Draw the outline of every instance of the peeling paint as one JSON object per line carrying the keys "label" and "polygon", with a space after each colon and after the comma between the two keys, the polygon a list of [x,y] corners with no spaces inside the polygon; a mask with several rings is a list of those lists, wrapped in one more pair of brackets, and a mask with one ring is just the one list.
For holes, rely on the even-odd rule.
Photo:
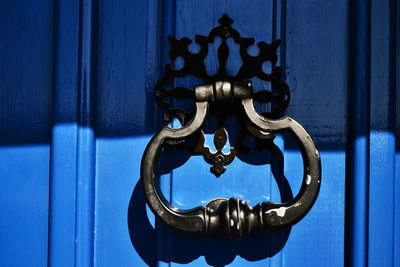
{"label": "peeling paint", "polygon": [[282,207],[280,208],[272,211],[276,212],[277,216],[282,217],[284,216],[287,210],[287,209],[286,207]]}
{"label": "peeling paint", "polygon": [[307,173],[306,183],[308,186],[311,182],[312,177],[308,174]]}

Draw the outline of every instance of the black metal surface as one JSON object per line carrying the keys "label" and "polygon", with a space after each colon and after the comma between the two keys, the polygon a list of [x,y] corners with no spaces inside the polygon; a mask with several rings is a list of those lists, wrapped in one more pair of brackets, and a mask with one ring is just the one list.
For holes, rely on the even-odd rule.
{"label": "black metal surface", "polygon": [[199,140],[198,144],[192,152],[194,154],[199,154],[203,155],[204,159],[210,164],[212,164],[210,171],[218,177],[226,170],[225,166],[231,163],[234,159],[236,155],[236,149],[233,147],[231,147],[230,152],[227,154],[222,151],[222,149],[226,143],[227,139],[227,133],[226,128],[222,127],[217,129],[214,135],[214,144],[218,152],[212,153],[209,147],[205,145],[205,140],[204,133],[202,130]]}
{"label": "black metal surface", "polygon": [[[319,153],[311,137],[299,123],[289,117],[278,118],[287,107],[289,100],[289,90],[286,84],[280,80],[281,70],[276,67],[271,74],[264,73],[261,67],[264,61],[277,62],[276,50],[280,41],[269,44],[262,42],[258,43],[260,50],[259,56],[254,57],[247,54],[247,48],[254,43],[254,39],[240,37],[239,33],[231,27],[233,21],[225,14],[219,21],[221,25],[213,29],[207,37],[196,35],[196,41],[202,46],[198,54],[189,53],[187,46],[191,41],[186,38],[179,40],[170,37],[172,60],[181,55],[185,61],[185,66],[179,70],[174,70],[170,65],[166,65],[166,75],[160,79],[155,88],[155,97],[157,102],[164,109],[165,119],[170,119],[173,115],[182,121],[182,127],[176,129],[169,126],[162,128],[150,141],[143,155],[141,169],[141,176],[145,195],[150,208],[166,224],[179,231],[190,234],[210,234],[221,235],[237,239],[242,237],[254,230],[279,229],[293,225],[303,218],[311,208],[317,197],[319,191],[321,178],[321,167]],[[302,185],[299,194],[293,199],[284,203],[263,202],[253,207],[237,198],[212,200],[206,207],[200,207],[190,210],[180,210],[170,205],[161,193],[155,172],[160,152],[167,146],[180,146],[184,139],[200,132],[199,140],[191,153],[202,155],[211,166],[210,170],[218,177],[226,170],[225,166],[231,163],[238,153],[247,153],[246,148],[240,144],[245,135],[249,134],[257,140],[260,148],[273,141],[276,132],[288,131],[297,142],[303,157],[304,172]],[[229,76],[225,70],[229,49],[226,43],[227,37],[231,37],[239,44],[243,64],[236,76]],[[218,57],[220,65],[218,72],[212,76],[208,75],[203,61],[206,56],[208,44],[212,42],[217,35],[223,39],[218,51]],[[231,147],[230,153],[225,153],[221,150],[227,142],[228,136],[224,123],[228,114],[234,114],[238,119],[241,130],[238,136],[237,147]],[[204,143],[205,139],[202,128],[209,112],[218,118],[218,126],[214,136],[214,142],[217,152],[212,152]],[[194,91],[184,87],[177,87],[167,90],[164,85],[173,81],[175,77],[185,76],[190,74],[194,75],[204,81],[203,85],[196,86]],[[196,108],[195,112],[188,112],[170,107],[165,99],[168,95],[178,97],[194,97]],[[271,82],[274,93],[265,90],[253,93],[252,82],[246,79],[256,77]],[[259,114],[254,107],[253,101],[276,102],[270,112]]]}
{"label": "black metal surface", "polygon": [[[273,67],[271,73],[265,73],[262,68],[263,62],[269,62],[274,66],[278,59],[276,51],[280,45],[280,40],[276,40],[270,44],[263,42],[256,43],[259,49],[259,54],[256,56],[249,55],[247,51],[250,46],[254,44],[254,38],[245,38],[241,37],[238,31],[231,27],[234,21],[225,14],[218,20],[220,25],[211,30],[208,36],[196,35],[194,40],[200,45],[200,51],[196,53],[189,52],[189,45],[193,42],[188,38],[176,39],[173,37],[168,37],[171,46],[170,57],[173,61],[180,57],[184,59],[184,66],[179,69],[174,69],[170,63],[165,66],[165,75],[159,79],[155,87],[154,92],[155,99],[158,105],[162,107],[164,111],[164,119],[167,121],[171,120],[174,116],[179,118],[184,125],[189,122],[192,116],[191,112],[176,108],[171,107],[171,104],[167,101],[167,97],[184,98],[194,97],[194,91],[183,86],[175,86],[171,89],[167,89],[168,85],[174,81],[174,78],[192,75],[197,78],[203,81],[204,84],[214,84],[219,81],[225,81],[233,83],[247,80],[251,78],[255,77],[267,82],[270,82],[274,92],[263,90],[255,93],[253,97],[255,101],[266,103],[275,103],[270,112],[261,113],[264,116],[270,118],[277,118],[283,114],[289,104],[290,98],[290,92],[286,83],[281,80],[282,69],[279,67]],[[228,38],[233,38],[234,42],[239,45],[240,56],[242,60],[242,65],[236,75],[232,76],[227,73],[226,65],[229,54],[229,47],[227,43]],[[205,60],[209,51],[209,44],[213,43],[217,37],[221,37],[221,43],[218,49],[218,55],[219,67],[217,73],[213,75],[209,75],[206,69]]]}

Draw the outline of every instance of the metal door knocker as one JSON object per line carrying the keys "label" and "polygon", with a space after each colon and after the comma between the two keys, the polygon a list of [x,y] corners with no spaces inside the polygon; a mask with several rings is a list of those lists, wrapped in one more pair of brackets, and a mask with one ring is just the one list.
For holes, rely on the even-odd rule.
{"label": "metal door knocker", "polygon": [[[219,19],[220,25],[211,30],[208,36],[196,35],[195,39],[201,50],[197,53],[190,52],[188,47],[191,42],[188,38],[177,39],[168,37],[171,45],[170,56],[173,61],[180,56],[184,61],[184,66],[180,69],[176,69],[171,65],[166,65],[165,74],[156,84],[154,94],[156,101],[164,110],[164,120],[169,121],[176,116],[181,122],[181,128],[164,127],[156,133],[147,146],[142,159],[141,172],[143,187],[147,202],[152,211],[167,225],[179,231],[190,234],[216,234],[238,239],[256,229],[261,230],[281,229],[295,224],[307,214],[316,200],[319,191],[321,179],[321,166],[319,152],[308,132],[294,119],[287,116],[281,117],[289,103],[290,93],[288,86],[281,78],[281,68],[274,66],[277,60],[276,51],[280,43],[279,39],[269,44],[262,42],[258,43],[259,52],[257,56],[248,55],[247,49],[254,44],[254,38],[244,38],[232,27],[233,21],[226,14]],[[184,143],[185,138],[195,134],[199,134],[199,140],[193,150],[193,154],[201,154],[211,166],[211,172],[218,177],[226,170],[226,166],[232,162],[237,154],[246,152],[243,146],[232,147],[229,153],[221,151],[227,140],[227,131],[224,126],[225,118],[231,114],[236,114],[240,127],[237,143],[240,144],[245,136],[249,135],[264,142],[271,142],[277,132],[288,131],[297,142],[303,158],[304,171],[301,189],[295,198],[285,203],[274,203],[266,201],[252,207],[244,201],[234,198],[227,199],[221,198],[213,200],[206,205],[189,210],[181,210],[174,207],[164,198],[159,187],[156,169],[160,152],[167,146],[178,146]],[[201,129],[209,113],[216,115],[218,122],[218,128],[214,135],[214,141],[217,151],[212,153],[204,143],[204,134]],[[235,43],[239,45],[242,66],[234,77],[227,74],[226,65],[229,53],[228,38],[232,38]],[[219,68],[216,74],[210,76],[207,72],[204,61],[208,53],[208,45],[214,42],[216,37],[222,38],[218,51]],[[169,88],[175,78],[192,75],[205,82],[193,90],[180,86]],[[172,98],[195,98],[195,112],[188,112],[171,106],[167,99]],[[257,78],[271,83],[272,91],[264,90],[254,92],[250,78]],[[257,113],[253,101],[272,104],[269,112]],[[273,64],[272,72],[268,74],[262,70],[262,64],[267,61]]]}

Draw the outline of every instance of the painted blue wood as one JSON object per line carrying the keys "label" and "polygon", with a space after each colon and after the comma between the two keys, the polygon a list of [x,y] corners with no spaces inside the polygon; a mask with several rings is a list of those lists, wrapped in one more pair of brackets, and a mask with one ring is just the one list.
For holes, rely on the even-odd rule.
{"label": "painted blue wood", "polygon": [[47,258],[49,186],[50,136],[52,116],[53,43],[53,1],[0,1],[0,158],[0,266],[10,267],[19,266],[35,266],[39,267],[47,265]]}
{"label": "painted blue wood", "polygon": [[[242,8],[240,3],[202,3],[186,1],[177,3],[177,37],[190,36],[204,29],[205,33],[215,25],[213,21],[226,11],[235,19],[235,24],[244,36],[255,36],[257,40],[271,41],[274,33],[284,31],[284,36],[280,36],[284,41],[283,49],[287,51],[286,57],[289,83],[293,90],[292,107],[288,113],[305,125],[322,145],[323,165],[326,170],[326,184],[321,188],[323,202],[318,201],[310,214],[291,230],[287,240],[278,238],[283,245],[283,250],[279,252],[276,245],[265,246],[266,242],[274,243],[272,236],[265,236],[260,240],[235,244],[234,250],[231,243],[219,242],[208,240],[196,245],[189,246],[197,241],[178,236],[173,238],[171,255],[166,260],[174,262],[197,265],[229,263],[234,266],[246,264],[301,266],[309,264],[317,265],[328,262],[336,266],[343,265],[344,225],[345,144],[346,135],[345,130],[347,67],[347,18],[337,19],[338,15],[346,12],[346,4],[333,2],[320,4],[289,4],[276,13],[273,3],[255,3]],[[201,159],[189,158],[185,165],[173,170],[172,203],[182,209],[205,203],[215,197],[239,196],[255,204],[264,199],[280,200],[275,180],[271,177],[269,166],[252,166],[236,161],[228,166],[226,174],[217,179],[208,172],[209,166]],[[286,143],[283,152],[285,174],[295,195],[299,190],[302,167],[300,154],[292,142]],[[323,14],[306,20],[302,15],[312,9],[315,14]],[[309,31],[317,25],[331,27],[330,31]],[[326,243],[332,252],[326,255]],[[342,39],[341,46],[334,42]],[[279,23],[272,19],[279,16]],[[312,45],[314,40],[323,42]],[[336,24],[331,25],[331,20],[335,20]],[[223,251],[217,256],[215,251]],[[209,65],[217,63],[209,61]],[[208,244],[210,249],[204,249]],[[325,82],[330,86],[324,87]],[[211,5],[213,12],[209,12]]]}
{"label": "painted blue wood", "polygon": [[350,38],[351,42],[350,53],[350,70],[351,80],[350,84],[349,115],[350,126],[349,141],[349,170],[348,187],[350,193],[347,214],[349,216],[348,235],[348,251],[349,262],[350,266],[367,266],[368,261],[368,172],[369,150],[369,126],[370,120],[369,116],[370,86],[370,1],[355,1],[351,7],[351,25]]}
{"label": "painted blue wood", "polygon": [[[346,163],[347,129],[347,100],[349,77],[348,59],[350,41],[357,47],[365,43],[349,38],[347,30],[350,23],[348,6],[344,3],[334,1],[327,3],[268,3],[246,6],[246,15],[242,16],[243,8],[240,3],[200,3],[188,1],[174,4],[151,2],[148,6],[160,8],[161,32],[170,32],[171,21],[176,21],[175,33],[177,37],[190,36],[204,29],[204,35],[213,26],[217,17],[226,12],[233,16],[240,11],[239,19],[235,20],[241,32],[246,31],[257,39],[270,41],[274,38],[281,38],[283,42],[280,55],[286,70],[286,79],[292,89],[293,98],[288,113],[303,123],[315,138],[321,150],[324,178],[320,196],[313,209],[308,216],[291,230],[288,236],[276,238],[283,246],[276,251],[274,245],[262,246],[271,236],[245,242],[233,248],[231,244],[216,240],[194,240],[169,231],[160,224],[156,224],[156,237],[157,247],[155,251],[158,266],[183,264],[202,265],[221,263],[236,265],[250,264],[255,265],[286,266],[329,265],[340,266],[344,264],[345,226],[345,190],[346,170],[350,165]],[[227,172],[233,178],[233,182],[222,182],[208,173],[208,165],[196,157],[186,160],[187,155],[174,156],[173,167],[183,158],[185,164],[160,177],[163,192],[177,207],[190,208],[197,204],[203,204],[214,197],[224,195],[244,196],[253,204],[261,200],[256,197],[281,201],[270,166],[245,167],[241,162],[230,165]],[[301,157],[295,145],[284,137],[278,141],[284,160],[284,173],[294,194],[300,189]],[[364,161],[364,169],[352,168],[365,183],[368,153],[365,140],[353,153],[355,163]],[[99,116],[100,120],[107,119],[110,132],[120,127],[110,116],[121,123],[117,110],[113,115],[108,111]],[[142,251],[143,245],[136,239],[132,239],[137,254],[148,264],[154,263],[151,253]],[[360,207],[365,216],[349,222],[360,227],[361,234],[367,228],[366,201],[361,201]],[[147,42],[151,51],[147,53],[147,58],[155,59],[154,42],[148,42],[158,37],[148,26]],[[146,70],[151,72],[146,77],[146,90],[151,91],[152,74],[157,67],[147,61]],[[111,15],[121,7],[107,5],[108,14],[118,26],[123,22]],[[267,176],[267,184],[258,183],[256,189],[250,177],[253,171],[256,178]],[[363,254],[356,257],[357,262],[366,261],[365,244],[358,240],[359,248]],[[275,254],[269,255],[250,251],[254,244],[261,245],[262,250]],[[161,47],[159,57],[161,66],[165,59],[166,47]],[[106,108],[113,110],[110,99],[104,101],[99,110]],[[128,77],[114,78],[114,88],[119,88],[119,81],[127,81]],[[356,192],[356,199],[365,198],[366,191]],[[110,140],[105,152],[114,154]],[[361,120],[357,123],[365,126],[364,114],[359,114]],[[353,23],[354,27],[364,27],[357,19]],[[356,132],[351,142],[360,142]],[[357,107],[365,108],[365,97]],[[153,12],[148,10],[147,26]],[[153,234],[150,239],[148,248],[153,247]],[[306,12],[313,12],[315,16],[305,17]],[[165,18],[172,13],[176,13],[176,18]],[[363,67],[362,63],[355,60],[357,68]],[[216,62],[211,59],[207,62],[211,67]],[[195,180],[188,182],[190,175],[201,181]],[[241,176],[248,177],[248,181],[239,180]],[[119,263],[125,262],[125,258],[118,257]],[[107,98],[116,96],[108,91]],[[104,162],[97,167],[100,173]],[[96,246],[106,247],[101,241]],[[142,122],[139,117],[133,125]],[[119,29],[113,28],[115,32],[108,36],[113,36]],[[107,137],[118,138],[115,133]],[[260,23],[259,15],[266,21]],[[209,6],[214,6],[213,11],[209,12]],[[222,257],[214,251],[222,251]],[[351,75],[360,75],[358,70]],[[101,224],[105,216],[96,223]],[[208,250],[203,247],[212,244]],[[241,16],[247,20],[240,22]],[[104,254],[101,259],[109,259]],[[97,204],[102,205],[99,197]],[[258,22],[253,24],[250,18]],[[355,127],[354,132],[361,130]],[[352,96],[351,101],[357,99]],[[118,67],[115,63],[113,69]]]}
{"label": "painted blue wood", "polygon": [[[165,0],[157,3],[155,0],[154,3],[161,8],[158,13],[161,18],[161,22],[160,26],[161,34],[158,35],[158,41],[161,42],[160,59],[158,63],[161,67],[158,77],[162,76],[164,72],[163,66],[168,63],[170,63],[169,52],[170,45],[164,40],[167,40],[168,36],[175,36],[176,5],[176,1],[170,0]],[[162,260],[167,256],[171,254],[172,250],[171,245],[172,233],[157,217],[155,221],[156,241],[157,246],[155,259],[157,267],[165,267],[170,266],[170,263]],[[160,172],[159,176],[160,188],[168,201],[172,204],[173,172],[168,173]],[[173,166],[173,153],[168,153],[168,151],[160,164],[160,168],[167,168]],[[178,123],[174,121],[169,124],[174,127],[176,127]],[[154,31],[154,29],[147,29],[150,31]],[[157,121],[161,121],[160,117]],[[151,20],[151,17],[147,18]],[[151,82],[154,79],[150,79]]]}
{"label": "painted blue wood", "polygon": [[394,54],[393,56],[395,60],[394,65],[395,63],[395,84],[393,85],[396,88],[395,93],[395,100],[394,119],[395,123],[394,130],[396,143],[395,146],[395,179],[394,210],[394,266],[400,266],[400,254],[395,252],[400,251],[400,140],[400,82],[400,33],[399,35],[400,27],[400,3],[396,0],[394,7],[391,7],[396,16],[394,20],[395,25],[393,26],[396,33],[395,38],[394,45]]}
{"label": "painted blue wood", "polygon": [[98,10],[98,2],[94,0],[84,0],[80,1],[79,16],[79,44],[78,67],[78,109],[77,150],[76,161],[77,159],[76,172],[76,220],[75,224],[76,234],[75,259],[75,266],[80,267],[89,266],[93,266],[94,256],[94,222],[95,212],[94,208],[95,196],[95,158],[96,154],[95,149],[95,136],[94,129],[95,125],[97,88],[97,81],[98,75],[97,70]]}
{"label": "painted blue wood", "polygon": [[[309,214],[297,224],[293,226],[285,246],[282,250],[283,256],[282,266],[343,266],[344,260],[344,221],[346,156],[345,152],[347,131],[346,127],[348,70],[347,63],[349,45],[347,31],[349,23],[348,18],[348,7],[345,1],[333,1],[315,2],[307,1],[299,2],[287,1],[285,16],[286,24],[285,28],[286,50],[286,81],[291,89],[291,99],[287,113],[301,123],[310,133],[314,139],[320,151],[322,171],[321,189],[317,200]],[[285,173],[294,195],[300,190],[300,179],[302,173],[301,156],[296,145],[289,137],[285,144]]]}
{"label": "painted blue wood", "polygon": [[97,12],[96,2],[87,1],[77,2],[59,1],[56,6],[57,16],[56,59],[55,63],[57,67],[55,82],[56,88],[54,103],[55,124],[53,130],[52,139],[50,213],[49,266],[93,266],[94,228],[94,194],[95,162],[94,111],[95,107],[97,74]]}
{"label": "painted blue wood", "polygon": [[[399,2],[394,0],[348,2],[344,1],[251,1],[130,1],[92,0],[51,2],[42,0],[5,2],[0,4],[0,93],[0,153],[1,227],[0,247],[3,251],[0,266],[170,266],[185,265],[200,266],[219,265],[242,266],[400,266],[399,250],[400,238],[400,152],[399,20]],[[155,219],[145,204],[140,182],[140,160],[147,142],[160,126],[161,114],[153,99],[153,87],[169,60],[166,35],[193,38],[195,33],[207,34],[223,13],[228,13],[243,36],[255,37],[257,41],[283,40],[279,52],[279,65],[285,70],[284,77],[291,89],[292,98],[287,113],[308,128],[320,149],[323,176],[320,194],[312,210],[300,223],[285,231],[255,235],[238,242],[208,238],[189,238],[173,232]],[[291,137],[284,134],[275,138],[276,150],[272,153],[257,152],[254,156],[237,158],[220,178],[215,178],[201,157],[189,157],[184,153],[164,153],[160,167],[161,189],[174,206],[185,208],[203,205],[215,197],[240,197],[254,204],[264,200],[280,201],[296,195],[300,188],[302,171],[301,156]],[[233,46],[228,70],[234,73],[240,63],[237,51]],[[207,125],[207,143],[212,146],[212,129],[216,123],[211,119]],[[206,63],[211,70],[216,70],[216,57],[210,56]],[[236,132],[233,118],[228,125]],[[189,79],[176,81],[195,85]],[[267,85],[254,81],[256,88]],[[249,52],[256,55],[257,49],[252,47]]]}
{"label": "painted blue wood", "polygon": [[143,192],[139,182],[140,172],[140,168],[137,164],[151,136],[147,135],[138,135],[119,139],[107,138],[100,138],[97,140],[96,195],[96,214],[95,257],[95,266],[154,266],[156,250],[156,234],[154,230],[154,222],[148,221],[155,219],[147,219]]}
{"label": "painted blue wood", "polygon": [[55,124],[52,130],[51,145],[50,202],[49,225],[49,237],[48,266],[74,266],[75,260],[75,246],[76,242],[75,227],[76,218],[75,214],[76,208],[76,184],[77,164],[76,160],[77,150],[77,135],[78,125],[76,120],[78,112],[77,98],[78,70],[78,49],[79,27],[79,6],[77,2],[71,1],[58,1],[55,8],[55,22],[56,28],[55,35],[55,57],[54,94],[53,111]]}
{"label": "painted blue wood", "polygon": [[96,134],[96,170],[95,237],[94,266],[155,266],[157,249],[154,217],[146,217],[146,208],[140,179],[140,161],[145,147],[156,130],[156,112],[152,89],[160,74],[160,52],[163,48],[159,38],[161,21],[159,15],[161,10],[160,1],[116,1],[102,0],[99,4],[99,23],[98,60],[99,64]]}
{"label": "painted blue wood", "polygon": [[369,207],[368,214],[369,218],[368,225],[368,266],[395,266],[394,257],[394,243],[395,201],[395,147],[396,143],[394,129],[396,80],[395,49],[395,40],[396,36],[395,27],[395,1],[377,1],[371,0],[371,68],[370,81],[371,99],[370,103],[369,164]]}

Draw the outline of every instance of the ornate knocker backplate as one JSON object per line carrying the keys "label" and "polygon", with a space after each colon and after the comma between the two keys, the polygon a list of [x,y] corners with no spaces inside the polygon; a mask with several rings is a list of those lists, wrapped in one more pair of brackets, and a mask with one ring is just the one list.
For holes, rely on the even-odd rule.
{"label": "ornate knocker backplate", "polygon": [[[188,38],[177,39],[169,37],[171,47],[170,56],[173,61],[180,56],[184,61],[184,66],[180,69],[176,69],[171,65],[166,65],[165,74],[156,84],[154,94],[156,101],[164,110],[164,119],[168,121],[177,116],[183,126],[179,128],[164,127],[156,133],[149,143],[142,158],[141,175],[144,191],[148,205],[159,218],[170,227],[188,234],[211,234],[222,235],[234,238],[240,238],[254,230],[279,229],[293,225],[303,218],[311,208],[318,195],[321,179],[321,168],[319,152],[307,131],[291,117],[281,117],[290,102],[290,92],[288,86],[281,78],[281,68],[274,66],[277,60],[276,51],[280,43],[278,39],[270,44],[258,42],[259,53],[255,56],[249,55],[247,49],[254,44],[254,38],[243,38],[232,26],[233,20],[225,15],[219,19],[220,25],[210,31],[208,36],[196,35],[195,39],[201,50],[197,53],[190,52],[188,47],[191,42]],[[262,145],[273,141],[275,133],[288,131],[297,142],[303,158],[304,171],[301,189],[295,198],[285,203],[262,202],[253,207],[242,200],[234,198],[227,199],[223,198],[214,199],[204,207],[200,207],[190,210],[180,210],[168,203],[162,194],[159,186],[156,168],[160,152],[167,147],[182,145],[187,137],[198,134],[198,141],[192,152],[203,156],[210,165],[210,171],[218,177],[223,173],[238,153],[247,153],[243,142],[244,136],[251,135]],[[232,147],[228,153],[222,150],[227,141],[227,131],[225,127],[225,119],[232,114],[237,116],[240,128],[236,147]],[[227,75],[226,66],[229,53],[228,38],[232,38],[239,48],[242,65],[235,76]],[[215,115],[218,121],[218,126],[214,136],[214,141],[217,151],[213,152],[206,146],[202,127],[209,113]],[[222,39],[218,51],[219,68],[215,74],[209,76],[204,62],[207,56],[209,45],[218,37]],[[172,107],[168,101],[171,98],[195,98],[195,110],[191,112]],[[174,79],[191,75],[203,81],[202,85],[195,86],[194,90],[180,86],[172,86]],[[257,78],[271,83],[272,91],[264,90],[253,92],[251,78]],[[254,106],[254,101],[271,104],[268,112],[258,113]],[[271,73],[265,73],[262,68],[263,62],[270,62],[273,67]]]}

